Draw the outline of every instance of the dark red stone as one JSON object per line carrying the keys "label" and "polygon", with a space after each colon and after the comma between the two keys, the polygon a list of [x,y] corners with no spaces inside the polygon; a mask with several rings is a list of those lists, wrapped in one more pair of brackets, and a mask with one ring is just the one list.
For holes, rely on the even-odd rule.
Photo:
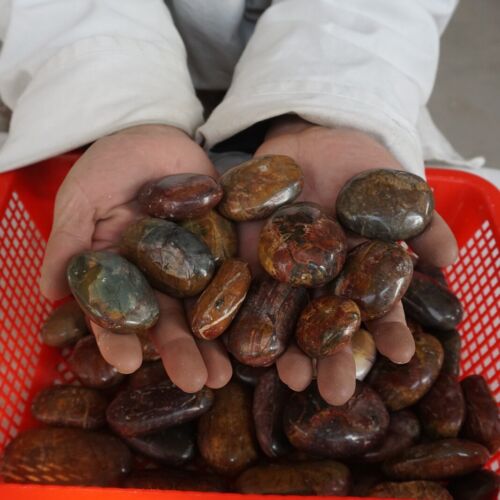
{"label": "dark red stone", "polygon": [[498,496],[500,484],[500,478],[495,472],[487,470],[479,470],[479,471],[454,479],[448,484],[448,489],[453,496],[453,500],[498,500]]}
{"label": "dark red stone", "polygon": [[368,496],[378,498],[397,498],[421,500],[454,500],[445,488],[438,483],[429,481],[409,481],[407,482],[387,482],[381,483],[376,486],[370,491]]}
{"label": "dark red stone", "polygon": [[55,347],[63,347],[74,344],[82,337],[89,333],[85,320],[84,314],[77,302],[72,300],[55,309],[47,319],[44,324],[41,330],[41,339],[44,344]]}

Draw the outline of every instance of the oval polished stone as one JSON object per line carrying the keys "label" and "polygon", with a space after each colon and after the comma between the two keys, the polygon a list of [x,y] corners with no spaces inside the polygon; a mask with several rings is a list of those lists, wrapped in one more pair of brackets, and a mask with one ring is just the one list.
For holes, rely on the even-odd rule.
{"label": "oval polished stone", "polygon": [[488,449],[477,443],[461,439],[444,439],[436,441],[415,445],[409,448],[396,457],[384,463],[383,470],[388,477],[400,480],[423,479],[423,480],[444,479],[469,473],[482,467],[489,459]]}
{"label": "oval polished stone", "polygon": [[105,413],[108,402],[106,397],[101,393],[93,389],[83,387],[58,385],[40,391],[35,397],[33,401],[31,410],[34,417],[39,421],[49,425],[59,426],[78,427],[85,429],[95,429],[103,426],[106,422]]}
{"label": "oval polished stone", "polygon": [[403,248],[396,244],[379,241],[368,241],[354,248],[348,255],[343,268],[333,285],[333,291],[335,295],[350,299],[356,302],[361,311],[362,321],[377,319],[385,315],[404,294],[409,286],[413,271],[413,266],[410,256]]}
{"label": "oval polished stone", "polygon": [[253,404],[253,415],[255,426],[257,439],[262,450],[267,456],[273,458],[287,455],[292,449],[283,429],[283,418],[284,406],[291,394],[290,389],[280,381],[278,374],[275,368],[271,368],[264,374],[259,379],[254,391]]}
{"label": "oval polished stone", "polygon": [[56,308],[47,319],[41,329],[41,339],[44,344],[55,347],[64,347],[76,343],[79,339],[88,334],[88,329],[85,320],[84,314],[77,302],[73,300]]}
{"label": "oval polished stone", "polygon": [[238,314],[227,331],[225,340],[228,351],[240,362],[252,366],[267,366],[272,364],[285,350],[294,332],[297,318],[307,301],[307,291],[303,288],[294,288],[286,284],[276,282],[268,277],[259,282],[254,282],[250,288],[246,299]]}
{"label": "oval polished stone", "polygon": [[263,367],[255,367],[242,364],[237,361],[233,360],[233,373],[236,379],[241,382],[247,385],[254,387],[256,386],[261,376],[267,372],[271,368]]}
{"label": "oval polished stone", "polygon": [[119,434],[125,437],[141,436],[159,431],[195,419],[207,411],[212,405],[214,396],[212,391],[206,387],[195,393],[185,393],[168,380],[154,385],[145,386],[135,389],[128,389],[120,392],[108,407],[106,414],[109,425]]}
{"label": "oval polished stone", "polygon": [[420,234],[431,220],[434,209],[434,200],[432,191],[424,179],[408,172],[386,169],[367,170],[351,178],[343,187],[337,196],[336,207],[337,215],[341,224],[352,231],[368,238],[390,241],[405,240]]}
{"label": "oval polished stone", "polygon": [[235,382],[231,382],[215,392],[215,401],[213,407],[198,420],[198,448],[202,457],[213,470],[224,475],[233,475],[237,474],[257,460],[258,454],[252,415],[252,399],[246,388]]}
{"label": "oval polished stone", "polygon": [[353,335],[351,342],[351,347],[355,363],[357,380],[363,380],[369,372],[375,363],[377,352],[373,336],[366,330],[360,327]]}
{"label": "oval polished stone", "polygon": [[434,334],[442,344],[444,351],[444,359],[442,369],[441,371],[455,377],[458,377],[460,373],[461,351],[461,338],[460,333],[456,330],[447,330],[449,331],[433,332]]}
{"label": "oval polished stone", "polygon": [[500,422],[497,404],[484,378],[479,375],[472,375],[462,380],[461,385],[464,395],[466,406],[466,418],[464,424],[464,435],[473,440],[483,444],[494,454],[500,447]]}
{"label": "oval polished stone", "polygon": [[429,391],[418,403],[419,416],[426,434],[433,439],[442,438],[450,438],[457,437],[463,423],[465,415],[465,404],[463,395],[460,384],[456,378],[442,372],[436,381]]}
{"label": "oval polished stone", "polygon": [[216,210],[211,211],[200,217],[183,221],[179,224],[184,228],[191,232],[201,240],[209,249],[215,261],[216,265],[220,265],[224,261],[237,255],[238,249],[238,237],[235,224],[229,220],[223,217]]}
{"label": "oval polished stone", "polygon": [[269,155],[251,159],[230,169],[221,176],[220,183],[224,191],[224,195],[218,207],[219,212],[229,219],[237,221],[245,221],[266,218],[279,207],[294,200],[301,192],[303,185],[303,174],[301,169],[290,157],[279,155]]}
{"label": "oval polished stone", "polygon": [[79,340],[68,359],[68,362],[72,372],[77,376],[84,386],[101,389],[112,387],[117,385],[124,379],[124,375],[120,374],[114,367],[105,361],[100,352],[93,334]]}
{"label": "oval polished stone", "polygon": [[182,173],[167,176],[156,181],[148,183],[139,191],[138,202],[150,216],[175,220],[179,220],[196,217],[203,215],[220,202],[223,194],[222,188],[215,179],[209,176],[195,173]]}
{"label": "oval polished stone", "polygon": [[130,388],[134,389],[163,382],[169,380],[161,360],[143,363],[139,369],[128,377],[128,383]]}
{"label": "oval polished stone", "polygon": [[196,337],[209,340],[215,339],[223,333],[229,326],[245,299],[252,279],[249,265],[244,261],[236,259],[229,259],[223,263],[210,283],[197,300],[192,312],[191,323],[191,330]]}
{"label": "oval polished stone", "polygon": [[453,500],[498,500],[500,484],[500,478],[495,472],[488,470],[481,470],[452,480],[448,485],[448,489],[453,496]]}
{"label": "oval polished stone", "polygon": [[132,459],[131,455],[127,447],[117,438],[110,435],[77,429],[63,428],[46,428],[28,430],[18,435],[5,449],[1,472],[4,481],[11,483],[31,483],[61,485],[89,485],[102,486],[115,485],[121,479],[130,472]]}
{"label": "oval polished stone", "polygon": [[419,322],[422,326],[433,329],[440,330],[452,330],[461,322],[463,315],[463,309],[459,300],[448,288],[444,287],[432,278],[416,271],[413,275],[410,285],[403,298],[403,302],[405,313]]}
{"label": "oval polished stone", "polygon": [[283,207],[275,212],[268,220],[261,230],[258,249],[260,262],[269,275],[278,281],[290,284],[294,286],[319,287],[329,282],[338,274],[344,263],[347,249],[346,237],[339,224],[325,213],[319,205],[307,202],[301,202]]}
{"label": "oval polished stone", "polygon": [[284,427],[286,435],[293,446],[299,449],[331,458],[346,458],[363,454],[381,443],[389,426],[389,415],[381,399],[372,389],[361,382],[357,382],[355,393],[348,402],[340,406],[331,406],[322,399],[315,384],[311,386],[306,391],[293,394],[285,408],[284,417]]}
{"label": "oval polished stone", "polygon": [[378,393],[384,402],[391,411],[399,410],[413,405],[427,393],[438,377],[443,361],[443,349],[438,340],[433,336],[423,333],[415,337],[416,351],[411,360],[406,364],[395,364],[387,358],[380,356],[374,366],[367,381]]}
{"label": "oval polished stone", "polygon": [[235,488],[237,492],[245,494],[270,495],[317,495],[321,496],[336,495],[348,495],[350,484],[350,478],[349,469],[343,464],[329,460],[304,463],[258,465],[248,469],[239,476],[235,483]]}
{"label": "oval polished stone", "polygon": [[453,498],[447,490],[438,483],[429,481],[411,481],[407,482],[387,482],[381,483],[376,486],[370,491],[368,496],[378,498],[397,498],[421,500],[453,500]]}
{"label": "oval polished stone", "polygon": [[143,275],[135,266],[119,255],[105,251],[89,251],[78,254],[70,260],[67,270],[67,277],[70,289],[80,306],[93,321],[107,330],[119,333],[134,333],[144,331],[155,325],[159,317],[159,306],[153,291]]}
{"label": "oval polished stone", "polygon": [[297,323],[296,334],[296,340],[299,347],[311,358],[321,358],[330,356],[350,344],[353,334],[359,329],[361,321],[361,314],[357,305],[351,300],[330,295],[314,298],[302,312]]}
{"label": "oval polished stone", "polygon": [[215,268],[214,260],[205,244],[194,235],[173,222],[158,219],[144,218],[128,226],[122,235],[121,247],[126,256],[138,266],[145,274],[154,287],[163,292],[176,297],[186,297],[196,295],[202,291],[212,278]]}

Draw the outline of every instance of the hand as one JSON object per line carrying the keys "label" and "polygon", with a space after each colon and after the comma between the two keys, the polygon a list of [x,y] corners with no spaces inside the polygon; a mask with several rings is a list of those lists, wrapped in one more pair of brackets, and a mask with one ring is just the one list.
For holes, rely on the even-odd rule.
{"label": "hand", "polygon": [[[69,293],[65,274],[68,261],[74,254],[87,250],[114,249],[125,227],[141,215],[135,199],[138,191],[146,182],[171,174],[186,172],[195,172],[215,176],[216,172],[203,150],[185,133],[173,127],[158,125],[144,125],[127,129],[96,141],[75,164],[62,184],[56,197],[53,226],[42,267],[41,291],[50,300],[60,299]],[[152,338],[160,354],[168,374],[175,384],[187,392],[195,392],[205,385],[215,388],[225,385],[231,376],[231,365],[220,343],[199,341],[194,339],[187,324],[182,303],[168,296],[157,293],[161,313],[159,322],[151,331]],[[142,361],[142,352],[139,340],[135,335],[112,334],[97,325],[91,324],[103,357],[122,373],[131,373],[139,367]]]}
{"label": "hand", "polygon": [[[286,118],[277,122],[269,132],[265,141],[254,155],[281,154],[290,156],[303,168],[305,181],[300,200],[317,202],[334,215],[336,197],[346,181],[355,175],[368,169],[385,168],[404,170],[388,150],[368,135],[358,131],[346,129],[330,129],[313,125],[297,118]],[[415,352],[414,339],[406,324],[402,305],[399,301],[385,317],[366,323],[374,338],[378,351],[396,363],[407,363]],[[317,380],[320,393],[327,402],[336,405],[344,404],[355,391],[355,363],[349,347],[330,357],[317,361]],[[458,253],[456,241],[451,231],[439,214],[435,213],[431,222],[422,234],[412,239],[409,243],[422,260],[439,267],[447,266],[456,260]],[[276,364],[281,380],[295,391],[304,390],[311,382],[313,375],[313,366],[311,361],[297,346],[293,345],[277,360]],[[255,251],[261,223],[247,223],[243,229],[242,240],[243,257],[257,267]],[[360,241],[350,240],[351,247]]]}

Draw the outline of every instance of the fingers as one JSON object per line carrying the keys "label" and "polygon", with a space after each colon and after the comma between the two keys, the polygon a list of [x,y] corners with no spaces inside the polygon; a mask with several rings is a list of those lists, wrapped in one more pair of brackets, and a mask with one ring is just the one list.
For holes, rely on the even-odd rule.
{"label": "fingers", "polygon": [[160,318],[157,324],[151,331],[151,338],[162,359],[166,371],[172,381],[182,390],[190,393],[199,391],[207,383],[208,375],[204,360],[190,331],[186,321],[184,309],[181,302],[165,295],[156,293],[160,308]]}
{"label": "fingers", "polygon": [[347,348],[326,358],[318,360],[317,369],[318,370],[317,379],[318,388],[321,395],[325,401],[332,405],[343,405],[351,398],[354,393],[356,386],[356,371],[354,359],[350,348]]}
{"label": "fingers", "polygon": [[94,334],[100,351],[102,356],[110,365],[114,366],[119,373],[128,374],[135,372],[141,366],[142,360],[142,348],[139,340],[135,334],[116,334],[111,332],[90,321],[92,330]]}
{"label": "fingers", "polygon": [[306,355],[295,345],[291,345],[279,359],[276,362],[278,374],[283,383],[295,391],[303,391],[311,383],[313,375],[311,359]]}
{"label": "fingers", "polygon": [[231,378],[232,374],[232,366],[227,354],[219,341],[215,340],[216,341],[197,340],[198,347],[207,369],[208,375],[206,382],[207,386],[213,389],[218,389],[225,386]]}
{"label": "fingers", "polygon": [[377,349],[381,354],[387,357],[394,363],[407,363],[411,359],[415,352],[415,344],[413,336],[406,324],[402,303],[398,302],[387,315],[379,319],[367,322],[365,324],[367,328],[373,335]]}
{"label": "fingers", "polygon": [[408,240],[408,244],[422,260],[437,267],[445,267],[454,263],[458,257],[458,247],[457,242],[450,228],[441,216],[435,211],[431,221],[424,231],[424,232],[412,239]]}

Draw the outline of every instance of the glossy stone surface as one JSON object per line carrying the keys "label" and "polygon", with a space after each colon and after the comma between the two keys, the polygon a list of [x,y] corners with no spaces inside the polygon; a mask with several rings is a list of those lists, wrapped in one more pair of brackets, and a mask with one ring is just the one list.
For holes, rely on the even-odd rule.
{"label": "glossy stone surface", "polygon": [[305,307],[298,320],[296,331],[296,340],[299,347],[311,358],[321,358],[330,356],[350,344],[353,334],[359,329],[361,321],[361,314],[357,305],[351,300],[329,295],[325,295],[314,299]]}
{"label": "glossy stone surface", "polygon": [[307,291],[303,288],[294,288],[286,284],[280,283],[268,278],[253,283],[249,290],[247,297],[238,314],[231,324],[226,333],[226,346],[229,352],[240,362],[252,366],[267,366],[273,363],[285,350],[294,332],[297,318],[307,301]]}
{"label": "glossy stone surface", "polygon": [[244,261],[236,259],[229,259],[223,263],[210,283],[197,300],[192,312],[191,323],[191,330],[196,337],[209,340],[215,339],[223,333],[229,326],[245,299],[252,279],[249,265]]}
{"label": "glossy stone surface", "polygon": [[444,273],[442,269],[426,263],[418,259],[415,266],[415,270],[423,274],[431,277],[441,285],[448,288],[448,284]]}
{"label": "glossy stone surface", "polygon": [[100,353],[94,336],[90,335],[79,340],[68,359],[68,362],[72,372],[77,376],[84,386],[101,389],[112,387],[117,385],[124,379],[124,375],[120,374],[114,367],[106,362]]}
{"label": "glossy stone surface", "polygon": [[205,387],[200,391],[195,393],[185,393],[168,380],[155,385],[144,386],[136,389],[128,389],[120,392],[108,407],[106,414],[109,425],[119,434],[126,437],[141,436],[159,431],[195,419],[207,411],[212,405],[214,396],[212,391]]}
{"label": "glossy stone surface", "polygon": [[343,187],[337,196],[336,207],[337,216],[342,225],[354,232],[369,238],[390,241],[404,240],[415,236],[422,232],[430,221],[434,210],[434,201],[432,191],[424,179],[408,172],[385,169],[377,169],[363,172],[350,179]]}
{"label": "glossy stone surface", "polygon": [[484,378],[479,375],[472,375],[462,380],[461,385],[464,395],[466,406],[466,418],[464,424],[464,435],[473,440],[482,443],[494,454],[500,447],[500,420],[497,406],[494,398]]}
{"label": "glossy stone surface", "polygon": [[348,495],[350,484],[350,476],[348,468],[343,464],[329,460],[324,461],[287,464],[272,464],[255,466],[242,473],[236,481],[235,486],[237,492],[247,494],[251,493],[261,495],[317,495],[321,496],[334,495]]}
{"label": "glossy stone surface", "polygon": [[260,262],[265,270],[276,280],[296,286],[319,287],[329,282],[338,274],[344,263],[347,249],[345,235],[339,224],[325,213],[320,206],[314,203],[302,202],[283,207],[275,212],[268,220],[261,231],[258,249]]}
{"label": "glossy stone surface", "polygon": [[49,484],[58,485],[88,485],[103,486],[114,485],[130,471],[132,458],[128,448],[117,438],[113,436],[79,429],[61,428],[45,428],[28,430],[20,434],[6,447],[3,459],[1,474],[5,482]]}
{"label": "glossy stone surface", "polygon": [[460,384],[456,378],[445,373],[441,373],[437,380],[426,395],[419,401],[418,406],[419,416],[426,434],[430,437],[435,439],[440,438],[450,438],[457,437],[465,417],[465,403]]}
{"label": "glossy stone surface", "polygon": [[463,309],[458,299],[448,288],[444,287],[432,278],[416,271],[413,275],[410,285],[403,298],[403,303],[406,314],[413,318],[425,327],[438,330],[452,330],[461,322],[463,315]]}
{"label": "glossy stone surface", "polygon": [[215,261],[216,265],[220,265],[221,263],[229,258],[235,257],[238,251],[238,238],[235,224],[229,220],[223,217],[216,210],[211,211],[200,217],[183,221],[180,225],[198,237],[209,249]]}
{"label": "glossy stone surface", "polygon": [[381,445],[367,452],[362,457],[362,462],[377,463],[396,456],[404,450],[416,443],[420,435],[420,424],[418,418],[411,411],[405,410],[401,410],[390,415],[390,421],[387,433]]}
{"label": "glossy stone surface", "polygon": [[252,415],[252,402],[250,394],[246,388],[235,382],[231,382],[215,392],[215,402],[211,409],[198,420],[198,448],[202,457],[213,470],[224,475],[234,475],[239,473],[257,460],[258,454]]}
{"label": "glossy stone surface", "polygon": [[47,319],[41,329],[41,339],[44,344],[55,347],[64,347],[74,344],[82,337],[89,333],[85,320],[84,314],[77,302],[73,300],[56,308]]}
{"label": "glossy stone surface", "polygon": [[218,207],[219,212],[230,220],[243,221],[266,218],[279,207],[294,200],[301,192],[303,185],[303,174],[301,169],[290,157],[278,155],[269,155],[252,159],[230,169],[221,176],[220,183],[224,192],[224,196]]}
{"label": "glossy stone surface", "polygon": [[135,266],[119,255],[105,251],[89,251],[78,254],[71,259],[67,268],[67,277],[69,286],[73,295],[84,312],[97,324],[108,330],[119,333],[134,333],[144,331],[154,326],[159,317],[159,307],[153,291],[140,271]]}
{"label": "glossy stone surface", "polygon": [[258,381],[263,374],[267,372],[271,368],[263,367],[255,367],[242,364],[237,361],[233,361],[233,373],[236,379],[241,382],[247,385],[254,387],[257,385]]}
{"label": "glossy stone surface", "polygon": [[348,255],[343,268],[333,285],[333,293],[338,296],[350,299],[356,302],[361,311],[362,321],[372,320],[384,316],[404,294],[409,286],[413,271],[412,261],[408,253],[397,244],[378,241],[368,241],[354,248]]}
{"label": "glossy stone surface", "polygon": [[379,484],[371,490],[368,496],[378,498],[399,498],[421,500],[453,500],[453,498],[447,490],[438,483],[429,481],[409,481],[407,482],[385,482]]}
{"label": "glossy stone surface", "polygon": [[332,458],[347,458],[363,454],[381,443],[389,426],[389,415],[381,399],[371,388],[361,382],[357,382],[355,394],[347,403],[341,406],[331,406],[322,399],[314,383],[306,391],[293,394],[285,408],[284,417],[284,427],[286,435],[293,446],[304,451]]}
{"label": "glossy stone surface", "polygon": [[357,380],[363,380],[372,368],[375,362],[377,354],[375,343],[373,337],[367,330],[360,328],[353,335],[351,341],[351,347],[355,363]]}
{"label": "glossy stone surface", "polygon": [[40,391],[35,397],[33,401],[31,410],[34,417],[39,421],[49,425],[71,427],[79,427],[85,429],[95,429],[103,426],[106,422],[105,413],[108,402],[106,397],[101,393],[93,389],[82,387],[57,385]]}
{"label": "glossy stone surface", "polygon": [[424,333],[415,336],[416,352],[408,364],[394,364],[387,358],[380,356],[376,362],[368,378],[368,382],[378,393],[384,402],[391,411],[399,410],[413,405],[426,394],[438,377],[443,361],[443,349],[438,340],[432,336]]}
{"label": "glossy stone surface", "polygon": [[458,377],[460,373],[461,347],[461,338],[460,333],[456,330],[447,330],[449,331],[433,332],[443,346],[444,352],[444,359],[442,368],[442,372],[453,376]]}
{"label": "glossy stone surface", "polygon": [[262,450],[266,455],[272,458],[283,456],[290,452],[292,448],[283,430],[283,418],[284,406],[291,395],[291,390],[279,380],[277,370],[273,367],[260,377],[258,382],[255,388],[253,400],[253,415],[255,426],[257,439]]}
{"label": "glossy stone surface", "polygon": [[215,268],[214,260],[207,246],[192,233],[172,222],[159,219],[144,218],[128,226],[122,236],[121,247],[124,254],[142,270],[155,288],[175,297],[184,297],[193,296],[201,292],[209,282],[213,275]]}
{"label": "glossy stone surface", "polygon": [[128,381],[130,388],[134,389],[163,382],[169,380],[163,365],[162,361],[158,360],[159,361],[147,362],[143,363],[140,368],[129,376]]}
{"label": "glossy stone surface", "polygon": [[452,480],[448,485],[448,489],[453,496],[454,500],[498,500],[498,496],[500,485],[500,477],[492,471],[486,470],[481,470]]}
{"label": "glossy stone surface", "polygon": [[149,216],[175,220],[187,219],[204,215],[221,200],[223,193],[222,189],[215,179],[206,175],[191,173],[182,173],[167,176],[163,178],[145,185],[138,194],[139,203]]}
{"label": "glossy stone surface", "polygon": [[401,480],[421,479],[425,480],[444,479],[469,473],[482,467],[489,458],[488,450],[483,446],[477,443],[461,439],[444,439],[436,441],[420,444],[409,448],[396,457],[384,463],[383,470],[386,475],[391,478]]}

